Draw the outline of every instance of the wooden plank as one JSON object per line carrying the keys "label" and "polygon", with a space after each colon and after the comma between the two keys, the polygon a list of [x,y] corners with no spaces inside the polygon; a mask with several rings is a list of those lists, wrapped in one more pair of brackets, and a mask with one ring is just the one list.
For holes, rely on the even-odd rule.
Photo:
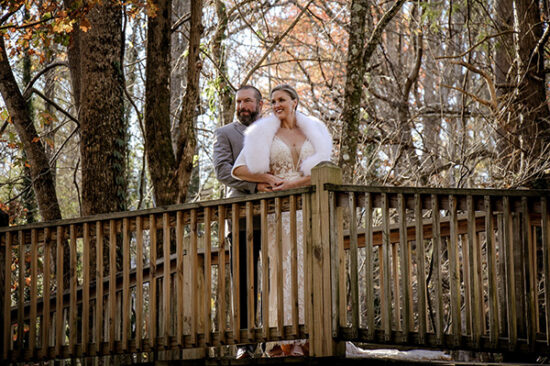
{"label": "wooden plank", "polygon": [[64,292],[63,275],[64,262],[63,253],[64,229],[62,226],[58,226],[56,234],[57,239],[56,246],[56,304],[55,333],[56,331],[55,340],[55,355],[61,355],[61,349],[64,343],[64,334],[63,307],[63,290]]}
{"label": "wooden plank", "polygon": [[116,310],[117,306],[116,291],[116,272],[117,274],[116,261],[117,233],[115,220],[110,220],[109,223],[109,294],[108,298],[109,320],[109,336],[108,343],[110,352],[114,353],[116,351],[115,347],[116,333],[116,316],[117,312]]}
{"label": "wooden plank", "polygon": [[162,281],[163,287],[163,328],[164,331],[163,336],[164,338],[163,343],[166,347],[170,345],[171,327],[171,317],[172,313],[170,309],[171,299],[171,283],[170,266],[166,264],[170,257],[170,244],[171,240],[170,229],[170,219],[168,213],[164,213],[162,217],[163,235],[163,260],[165,264],[163,267],[163,277]]}
{"label": "wooden plank", "polygon": [[205,293],[204,310],[204,328],[205,344],[210,346],[211,342],[211,297],[212,289],[211,266],[211,207],[205,207],[203,216],[204,218],[204,268]]}
{"label": "wooden plank", "polygon": [[82,296],[82,350],[84,354],[88,353],[89,340],[90,328],[89,324],[90,312],[90,245],[91,247],[89,231],[90,232],[89,223],[83,223],[83,246],[82,269],[83,273]]}
{"label": "wooden plank", "polygon": [[217,303],[218,329],[220,341],[222,344],[226,343],[225,330],[226,332],[226,307],[225,296],[226,292],[225,275],[225,253],[226,249],[225,232],[225,207],[222,205],[218,205],[218,241],[219,249],[218,272],[218,286]]}
{"label": "wooden plank", "polygon": [[296,200],[296,196],[292,195],[289,198],[290,232],[290,247],[291,269],[291,311],[292,327],[291,334],[297,336],[298,334],[299,310],[300,304],[299,305],[298,282],[298,258],[297,235],[297,223]]}
{"label": "wooden plank", "polygon": [[312,280],[312,236],[311,225],[310,223],[312,218],[311,199],[311,195],[303,193],[301,197],[302,203],[303,221],[302,219],[303,231],[304,263],[304,309],[305,331],[309,334],[311,334],[313,319],[311,298],[312,294],[312,290],[311,286]]}
{"label": "wooden plank", "polygon": [[384,341],[391,341],[392,329],[392,315],[391,310],[392,306],[390,270],[390,244],[389,235],[390,231],[389,224],[390,219],[389,208],[389,200],[387,194],[383,193],[381,199],[383,230],[382,258],[380,276],[381,286],[380,286],[383,291],[381,310],[382,320],[382,326],[384,330]]}
{"label": "wooden plank", "polygon": [[399,282],[400,277],[399,276],[398,244],[394,243],[391,243],[391,263],[393,282],[392,280],[393,290],[393,300],[392,304],[393,312],[392,318],[395,319],[395,326],[393,330],[401,332],[402,330],[400,320],[401,322],[401,313],[400,300],[401,298]]}
{"label": "wooden plank", "polygon": [[450,291],[451,301],[450,307],[452,323],[452,341],[454,346],[459,346],[461,342],[462,331],[461,310],[460,271],[458,243],[458,229],[457,206],[457,200],[456,196],[450,195],[449,200],[451,234],[448,242],[449,244],[448,248],[449,260]]}
{"label": "wooden plank", "polygon": [[472,303],[471,307],[472,311],[472,341],[475,348],[479,347],[483,327],[482,320],[482,304],[481,291],[480,254],[479,256],[480,250],[477,239],[477,234],[475,228],[475,209],[472,196],[468,196],[467,199],[468,231],[468,241],[470,257],[469,260],[470,261],[469,266],[471,270],[470,287],[472,294],[470,297]]}
{"label": "wooden plank", "polygon": [[37,261],[38,253],[38,244],[37,229],[31,229],[30,268],[30,306],[29,329],[29,340],[28,349],[34,353],[36,346],[37,324],[36,320],[37,318],[37,293],[38,259]]}
{"label": "wooden plank", "polygon": [[527,341],[532,351],[535,348],[537,324],[536,311],[537,292],[536,275],[536,263],[534,243],[531,232],[531,227],[527,197],[522,197],[521,204],[522,218],[521,222],[522,226],[522,246],[524,250],[524,259],[528,259],[525,263],[525,270],[527,286]]}
{"label": "wooden plank", "polygon": [[12,339],[11,304],[12,272],[12,259],[13,233],[10,232],[5,233],[6,240],[6,244],[3,248],[4,252],[4,293],[3,292],[4,299],[3,320],[5,325],[3,327],[3,351],[2,353],[4,361],[8,357],[8,353]]}
{"label": "wooden plank", "polygon": [[418,335],[420,344],[425,344],[426,340],[427,326],[427,319],[426,315],[427,311],[427,296],[425,264],[425,248],[423,234],[423,218],[422,201],[419,194],[415,194],[414,199],[415,203],[414,206],[414,210],[416,238],[416,258],[417,262],[418,300]]}
{"label": "wooden plank", "polygon": [[[43,309],[41,327],[41,350],[39,353],[39,358],[45,358],[48,352],[49,344],[49,337],[51,325],[50,303],[51,291],[51,261],[52,257],[51,236],[50,228],[45,228],[43,238],[44,251],[43,268],[43,294],[42,292]],[[12,328],[8,317],[6,324],[8,324],[7,329]],[[11,284],[9,277],[5,277],[6,284]],[[10,299],[10,297],[5,297],[5,299]]]}
{"label": "wooden plank", "polygon": [[350,281],[351,303],[351,321],[352,337],[357,337],[359,330],[359,302],[358,279],[358,256],[357,233],[357,206],[354,192],[348,195],[350,211]]}
{"label": "wooden plank", "polygon": [[16,349],[18,353],[22,355],[24,348],[24,300],[26,269],[26,259],[25,261],[26,252],[24,235],[24,231],[19,231],[19,262],[18,260],[19,268],[18,291],[17,307],[18,311],[17,320],[18,329],[17,336]]}
{"label": "wooden plank", "polygon": [[347,328],[347,293],[346,282],[347,278],[346,273],[346,257],[344,247],[344,242],[343,237],[344,233],[344,210],[342,206],[338,206],[336,202],[336,198],[334,194],[331,195],[331,211],[335,212],[334,219],[334,225],[331,229],[331,233],[334,233],[335,238],[334,255],[334,267],[336,274],[333,280],[338,286],[334,286],[337,291],[335,305],[337,305],[337,311],[334,315],[337,316],[337,320],[334,331],[338,333],[340,328]]}
{"label": "wooden plank", "polygon": [[152,348],[156,348],[157,326],[157,283],[156,278],[157,256],[157,230],[156,215],[149,215],[149,222],[150,246],[150,258],[149,262],[150,266],[149,285],[149,325],[148,329],[149,345]]}
{"label": "wooden plank", "polygon": [[184,346],[184,320],[185,316],[184,309],[185,296],[184,287],[184,244],[183,240],[184,234],[183,212],[179,210],[176,214],[176,255],[177,259],[175,279],[176,279],[176,343],[180,346]]}
{"label": "wooden plank", "polygon": [[123,239],[122,262],[122,272],[123,277],[122,292],[122,338],[121,336],[122,344],[122,350],[127,351],[129,347],[130,329],[130,317],[123,314],[131,314],[132,310],[130,304],[130,280],[129,282],[131,257],[130,248],[130,226],[128,218],[124,218],[122,222]]}
{"label": "wooden plank", "polygon": [[268,257],[268,228],[267,217],[268,205],[266,200],[262,199],[260,203],[261,238],[262,278],[262,294],[261,298],[262,310],[262,339],[267,340],[269,336],[269,280]]}
{"label": "wooden plank", "polygon": [[275,285],[277,297],[277,328],[280,335],[284,335],[284,303],[283,290],[284,286],[283,275],[283,253],[282,248],[283,244],[282,231],[282,206],[280,198],[275,198],[275,212],[276,228],[274,258],[274,267],[276,270],[275,275],[277,280]]}
{"label": "wooden plank", "polygon": [[541,196],[541,237],[543,253],[544,279],[545,305],[545,326],[546,344],[550,346],[550,220],[548,200],[546,196]]}
{"label": "wooden plank", "polygon": [[470,266],[470,259],[471,255],[469,246],[468,244],[467,235],[460,234],[460,238],[462,251],[462,259],[461,263],[463,268],[464,299],[464,304],[465,331],[467,336],[471,336],[472,332],[472,318],[473,320],[472,311],[472,286],[471,288],[472,280],[472,270]]}
{"label": "wooden plank", "polygon": [[255,325],[254,300],[254,290],[255,286],[254,279],[254,268],[253,253],[254,249],[253,230],[253,203],[249,200],[245,205],[246,221],[246,263],[241,264],[246,266],[247,282],[246,294],[247,302],[247,322],[248,338],[249,340],[253,339],[253,329]]}
{"label": "wooden plank", "polygon": [[409,338],[409,332],[410,332],[413,319],[411,315],[412,309],[412,300],[411,295],[412,283],[410,273],[409,248],[407,238],[407,223],[405,199],[403,194],[398,194],[398,215],[400,239],[400,256],[402,279],[402,290],[403,324],[402,329],[404,337],[404,341],[407,342]]}
{"label": "wooden plank", "polygon": [[198,243],[198,233],[197,210],[193,208],[190,213],[190,235],[191,243],[190,247],[191,269],[190,278],[192,286],[191,287],[191,317],[190,321],[191,325],[190,327],[191,335],[190,339],[192,345],[198,345],[197,333],[198,331],[198,319],[199,315],[198,300],[199,295],[198,290],[198,275],[199,267],[197,251]]}
{"label": "wooden plank", "polygon": [[233,334],[234,340],[238,343],[240,339],[240,330],[239,332],[240,324],[240,280],[239,241],[239,212],[240,208],[238,203],[234,203],[232,206],[232,239],[231,244],[232,252],[231,250],[233,291],[232,296],[234,314],[231,318],[232,322],[231,327]]}
{"label": "wooden plank", "polygon": [[365,222],[366,244],[366,256],[365,260],[366,262],[365,269],[366,273],[365,277],[366,285],[366,301],[367,323],[367,340],[373,340],[375,335],[375,316],[374,293],[374,269],[373,246],[372,240],[373,238],[373,221],[372,210],[373,206],[371,193],[365,193]]}
{"label": "wooden plank", "polygon": [[70,294],[69,317],[69,352],[71,355],[75,353],[75,349],[77,344],[78,331],[77,326],[77,316],[78,312],[77,303],[77,298],[76,293],[78,284],[77,271],[77,257],[76,234],[76,228],[74,224],[69,226],[70,234],[70,240],[69,244],[70,248]]}
{"label": "wooden plank", "polygon": [[485,212],[486,218],[485,222],[486,226],[486,244],[488,261],[487,259],[488,282],[489,322],[489,332],[490,342],[493,347],[498,346],[498,338],[500,334],[498,320],[497,274],[496,251],[493,220],[493,209],[491,199],[489,196],[485,196]]}
{"label": "wooden plank", "polygon": [[104,242],[103,225],[102,221],[96,221],[96,282],[96,298],[95,340],[96,350],[100,350],[100,345],[105,341],[104,330],[104,291],[103,287],[104,271],[104,256],[103,252],[104,246]]}
{"label": "wooden plank", "polygon": [[505,243],[504,243],[506,267],[506,288],[507,310],[508,343],[511,350],[515,349],[518,339],[518,334],[517,321],[518,317],[516,305],[516,292],[515,281],[516,273],[514,263],[514,225],[511,210],[509,197],[503,197],[504,235]]}
{"label": "wooden plank", "polygon": [[143,326],[143,271],[143,216],[137,216],[136,219],[136,303],[135,307],[136,317],[136,330],[135,334],[136,350],[142,350]]}
{"label": "wooden plank", "polygon": [[436,341],[439,345],[443,343],[444,314],[443,307],[443,297],[441,261],[442,249],[440,226],[440,217],[438,195],[431,195],[432,211],[432,227],[433,235],[432,242],[433,248],[434,266],[435,298],[435,306],[436,312],[435,319],[436,327],[435,331],[436,335]]}

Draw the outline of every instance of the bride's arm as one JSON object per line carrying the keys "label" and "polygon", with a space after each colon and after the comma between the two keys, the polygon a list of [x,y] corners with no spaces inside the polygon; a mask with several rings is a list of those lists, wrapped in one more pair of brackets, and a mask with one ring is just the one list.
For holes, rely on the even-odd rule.
{"label": "bride's arm", "polygon": [[246,165],[241,165],[233,168],[232,173],[233,176],[238,179],[247,181],[252,182],[269,184],[271,187],[275,187],[284,181],[280,178],[268,173],[254,173],[250,172],[250,171]]}
{"label": "bride's arm", "polygon": [[311,177],[312,176],[308,175],[293,180],[287,181],[285,181],[281,184],[273,189],[275,191],[297,188],[309,185],[311,184]]}

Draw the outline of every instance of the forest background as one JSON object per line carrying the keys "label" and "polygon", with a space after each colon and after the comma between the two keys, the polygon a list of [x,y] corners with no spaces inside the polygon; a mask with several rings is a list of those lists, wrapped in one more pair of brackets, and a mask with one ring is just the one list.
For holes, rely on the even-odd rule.
{"label": "forest background", "polygon": [[9,214],[13,224],[152,207],[188,201],[222,198],[225,192],[215,178],[212,161],[213,130],[234,120],[234,90],[243,84],[254,84],[267,98],[270,87],[287,82],[298,89],[301,110],[326,122],[335,140],[334,160],[343,168],[345,182],[356,184],[449,187],[550,188],[550,111],[548,103],[549,9],[548,0],[333,0],[157,0],[151,1],[63,0],[0,0],[0,208]]}

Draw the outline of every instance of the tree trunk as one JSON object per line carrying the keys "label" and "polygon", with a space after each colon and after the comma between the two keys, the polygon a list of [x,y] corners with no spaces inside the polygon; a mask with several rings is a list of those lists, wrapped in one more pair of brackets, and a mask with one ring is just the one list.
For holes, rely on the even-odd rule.
{"label": "tree trunk", "polygon": [[42,219],[47,221],[61,219],[61,213],[55,189],[54,181],[47,156],[46,156],[43,144],[38,135],[35,127],[29,114],[26,103],[19,89],[12,71],[7,55],[3,36],[0,38],[0,91],[27,156],[29,163],[32,182]]}
{"label": "tree trunk", "polygon": [[361,105],[363,89],[363,82],[366,65],[363,61],[363,52],[366,34],[365,27],[369,6],[369,0],[353,0],[351,4],[351,20],[349,30],[349,37],[346,73],[347,72],[344,93],[344,105],[341,118],[343,123],[339,161],[339,165],[343,170],[343,178],[345,182],[353,183],[354,173],[356,162],[358,141],[360,136],[359,127],[361,119]]}
{"label": "tree trunk", "polygon": [[228,17],[226,11],[226,4],[221,0],[216,0],[215,2],[218,21],[218,25],[212,41],[212,54],[214,62],[217,64],[218,82],[218,88],[220,111],[220,119],[218,126],[220,127],[233,121],[234,111],[235,106],[234,99],[234,92],[231,88],[226,79],[227,75],[226,55],[225,48],[222,43],[227,36]]}
{"label": "tree trunk", "polygon": [[177,195],[177,185],[174,177],[175,157],[172,145],[171,134],[170,106],[171,38],[171,0],[155,0],[153,2],[157,9],[155,16],[148,16],[147,43],[147,56],[145,94],[146,105],[145,110],[145,142],[149,173],[152,181],[155,201],[156,206],[172,204],[176,203]]}
{"label": "tree trunk", "polygon": [[182,110],[179,121],[180,133],[178,138],[176,158],[177,170],[176,174],[178,189],[178,203],[184,202],[187,196],[187,192],[190,179],[193,168],[193,162],[197,143],[196,140],[195,127],[197,103],[199,102],[199,82],[200,72],[202,65],[200,59],[200,40],[203,29],[201,21],[202,15],[202,0],[197,0],[191,2],[191,17],[189,41],[189,47],[187,73],[187,86],[182,105]]}
{"label": "tree trunk", "polygon": [[80,34],[80,110],[82,177],[82,203],[83,215],[88,215],[125,210],[126,186],[125,176],[126,134],[123,116],[124,107],[123,98],[122,51],[123,42],[122,33],[122,8],[118,2],[105,2],[92,8],[87,16],[91,26],[89,30]]}

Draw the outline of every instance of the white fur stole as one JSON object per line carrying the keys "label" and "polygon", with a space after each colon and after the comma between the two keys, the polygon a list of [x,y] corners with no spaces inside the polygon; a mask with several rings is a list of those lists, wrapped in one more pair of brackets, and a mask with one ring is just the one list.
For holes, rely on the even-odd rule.
{"label": "white fur stole", "polygon": [[[242,154],[244,154],[247,167],[253,173],[264,173],[269,171],[270,159],[270,150],[273,139],[280,126],[280,121],[275,115],[269,115],[255,122],[246,129]],[[304,175],[310,175],[312,168],[322,161],[329,161],[331,157],[332,147],[332,139],[325,124],[316,118],[296,112],[297,125],[314,147],[315,153],[306,159],[301,163],[300,170]]]}

